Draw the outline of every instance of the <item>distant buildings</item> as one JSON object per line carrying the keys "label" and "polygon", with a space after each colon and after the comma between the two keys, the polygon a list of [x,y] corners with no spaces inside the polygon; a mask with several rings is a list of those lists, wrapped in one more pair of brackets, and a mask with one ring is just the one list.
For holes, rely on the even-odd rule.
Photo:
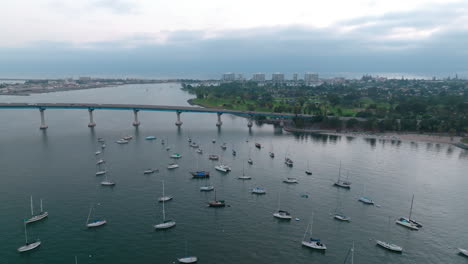
{"label": "distant buildings", "polygon": [[318,74],[316,73],[305,73],[304,77],[304,81],[306,85],[309,85],[314,84],[319,82]]}
{"label": "distant buildings", "polygon": [[236,74],[234,73],[224,73],[222,76],[222,81],[235,81],[236,79]]}
{"label": "distant buildings", "polygon": [[254,75],[253,73],[252,81],[259,82],[265,82],[265,74],[263,73],[255,73]]}
{"label": "distant buildings", "polygon": [[282,73],[273,73],[272,76],[272,82],[275,83],[283,83],[285,81],[284,74]]}
{"label": "distant buildings", "polygon": [[298,75],[299,74],[295,73],[293,75],[293,81],[296,82],[298,81]]}

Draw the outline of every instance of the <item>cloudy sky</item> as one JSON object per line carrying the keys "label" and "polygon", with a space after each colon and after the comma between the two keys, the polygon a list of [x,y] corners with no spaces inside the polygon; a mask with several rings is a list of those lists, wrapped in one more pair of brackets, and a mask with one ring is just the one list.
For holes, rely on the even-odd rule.
{"label": "cloudy sky", "polygon": [[468,0],[290,0],[286,1],[240,0],[233,1],[211,0],[23,0],[8,1],[1,2],[2,12],[0,19],[0,77],[17,76],[64,76],[69,75],[124,76],[203,76],[230,71],[247,73],[256,72],[298,72],[313,71],[326,74],[359,73],[409,73],[425,75],[463,74],[468,72]]}

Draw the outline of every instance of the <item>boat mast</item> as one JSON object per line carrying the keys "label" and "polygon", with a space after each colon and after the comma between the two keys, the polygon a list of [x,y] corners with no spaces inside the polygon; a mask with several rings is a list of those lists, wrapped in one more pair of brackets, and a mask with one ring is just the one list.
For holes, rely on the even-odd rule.
{"label": "boat mast", "polygon": [[354,240],[353,243],[351,251],[351,264],[354,264]]}
{"label": "boat mast", "polygon": [[313,224],[314,216],[314,212],[312,212],[311,222],[310,227],[310,236],[312,239],[312,234]]}
{"label": "boat mast", "polygon": [[25,234],[25,242],[27,246],[28,244],[28,240],[27,233],[26,222],[24,222]]}
{"label": "boat mast", "polygon": [[75,264],[78,264],[77,257],[76,255],[75,258]]}
{"label": "boat mast", "polygon": [[163,200],[162,198],[163,202],[162,200],[163,204],[163,223],[165,220],[165,189],[164,180],[162,181],[163,187]]}
{"label": "boat mast", "polygon": [[410,221],[411,219],[413,204],[414,199],[414,195],[413,193],[411,204],[409,216],[408,220]]}
{"label": "boat mast", "polygon": [[91,205],[90,208],[86,222],[86,224],[88,224],[90,216],[91,216],[91,212],[92,212],[93,205]]}
{"label": "boat mast", "polygon": [[304,241],[306,241],[306,237],[309,227],[310,224],[308,224],[304,233],[303,240]]}
{"label": "boat mast", "polygon": [[280,193],[279,191],[278,198],[278,212],[280,209]]}
{"label": "boat mast", "polygon": [[340,182],[341,174],[341,162],[340,160],[339,170],[338,181],[337,180],[338,184]]}
{"label": "boat mast", "polygon": [[30,199],[31,211],[31,215],[33,216],[34,215],[33,204],[33,198],[31,195]]}
{"label": "boat mast", "polygon": [[42,199],[40,199],[40,211],[42,214],[43,210]]}

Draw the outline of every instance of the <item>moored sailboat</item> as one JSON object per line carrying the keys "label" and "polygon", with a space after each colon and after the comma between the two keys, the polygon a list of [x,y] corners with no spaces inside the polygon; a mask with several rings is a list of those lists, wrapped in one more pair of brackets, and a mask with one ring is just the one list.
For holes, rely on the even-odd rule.
{"label": "moored sailboat", "polygon": [[[312,213],[311,222],[307,227],[302,241],[302,245],[316,250],[325,250],[327,249],[326,245],[322,243],[320,239],[312,237],[313,219],[314,215]],[[310,230],[309,234],[309,239],[307,239],[306,240],[308,228]],[[310,229],[309,228],[310,225]]]}
{"label": "moored sailboat", "polygon": [[412,212],[414,199],[414,195],[413,193],[411,204],[409,215],[410,216],[408,218],[402,217],[396,220],[396,223],[400,225],[408,228],[414,230],[419,230],[420,227],[422,227],[422,225],[415,221],[411,219]]}
{"label": "moored sailboat", "polygon": [[28,242],[28,238],[27,231],[26,222],[24,223],[25,237],[25,245],[22,246],[17,249],[18,252],[23,253],[21,252],[26,252],[34,249],[40,246],[42,241],[38,240],[32,243]]}
{"label": "moored sailboat", "polygon": [[[164,229],[168,229],[174,227],[176,224],[176,222],[172,220],[168,219],[166,221],[165,210],[165,199],[162,199],[163,211],[162,209],[163,217],[163,222],[159,224],[154,225],[154,228],[158,230]],[[165,195],[164,185],[164,181],[162,181],[163,183],[163,197],[167,197]]]}
{"label": "moored sailboat", "polygon": [[31,205],[31,217],[25,221],[26,224],[36,222],[46,218],[47,216],[48,218],[48,212],[43,211],[42,200],[41,198],[40,201],[40,213],[36,215],[34,214],[33,201],[32,195],[30,199]]}

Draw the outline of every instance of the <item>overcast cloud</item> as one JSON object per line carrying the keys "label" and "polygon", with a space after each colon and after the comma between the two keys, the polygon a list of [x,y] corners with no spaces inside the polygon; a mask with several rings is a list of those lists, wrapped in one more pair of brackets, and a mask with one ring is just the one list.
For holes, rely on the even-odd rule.
{"label": "overcast cloud", "polygon": [[[229,71],[249,73],[254,72],[294,72],[315,71],[320,73],[347,72],[392,72],[434,75],[462,73],[468,72],[468,1],[372,1],[360,0],[346,1],[344,5],[334,0],[323,2],[301,1],[275,2],[267,1],[242,1],[226,4],[219,1],[176,1],[169,4],[162,1],[93,0],[75,1],[29,1],[21,0],[3,4],[11,10],[0,17],[0,76],[22,76],[43,74],[50,76],[78,75],[147,76],[214,74]],[[21,8],[30,5],[29,9]]]}

